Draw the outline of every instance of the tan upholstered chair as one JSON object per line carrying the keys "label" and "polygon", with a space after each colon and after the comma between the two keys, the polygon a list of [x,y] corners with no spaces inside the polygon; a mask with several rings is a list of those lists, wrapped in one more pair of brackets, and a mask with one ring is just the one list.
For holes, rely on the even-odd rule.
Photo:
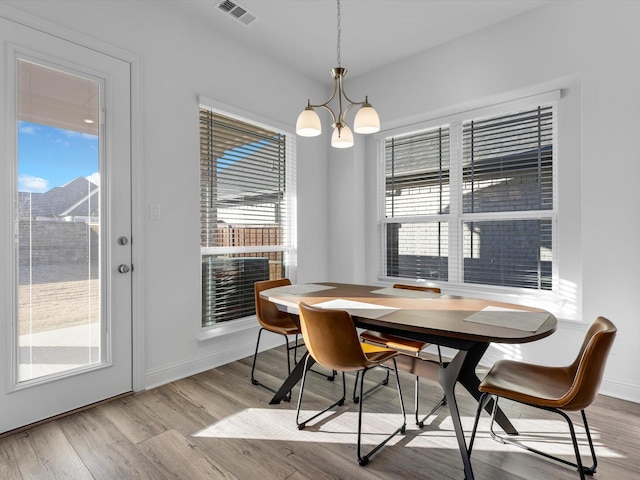
{"label": "tan upholstered chair", "polygon": [[[396,350],[360,343],[353,319],[348,312],[342,310],[324,309],[300,303],[299,308],[302,334],[310,356],[317,362],[327,368],[342,372],[343,391],[340,399],[322,411],[301,422],[300,413],[307,371],[307,364],[304,369],[298,402],[296,420],[299,429],[303,429],[307,423],[334,407],[343,405],[346,395],[345,372],[360,372],[360,391],[362,396],[363,381],[366,371],[388,361],[392,363],[396,377],[397,389],[402,416],[402,424],[392,433],[365,455],[361,451],[361,441],[363,401],[359,402],[357,441],[357,455],[359,465],[364,466],[369,462],[369,458],[398,433],[404,433],[406,426],[406,418],[396,363],[394,357],[399,354]],[[308,356],[306,362],[310,361]]]}
{"label": "tan upholstered chair", "polygon": [[[259,323],[261,327],[258,334],[256,346],[251,373],[251,381],[253,385],[259,385],[275,393],[274,389],[259,382],[255,377],[255,370],[259,346],[261,335],[264,330],[284,336],[286,342],[288,375],[291,373],[291,368],[290,351],[294,349],[294,364],[297,360],[298,336],[301,332],[299,328],[290,315],[277,309],[276,305],[260,297],[261,291],[281,286],[291,285],[290,279],[284,279],[273,280],[256,282],[254,286],[256,314]],[[295,342],[292,347],[289,343],[289,336],[295,336]],[[290,392],[285,399],[290,401]]]}
{"label": "tan upholstered chair", "polygon": [[[592,324],[586,333],[582,346],[576,359],[569,366],[559,367],[542,366],[509,360],[500,360],[495,363],[480,384],[479,389],[482,393],[469,446],[469,455],[473,446],[480,414],[491,398],[495,399],[493,406],[490,429],[492,437],[504,443],[521,447],[546,457],[577,468],[582,480],[596,472],[597,462],[596,456],[586,417],[585,410],[595,399],[604,373],[606,361],[617,331],[613,323],[603,317],[598,317]],[[499,398],[505,398],[561,415],[568,423],[576,458],[574,463],[513,441],[506,437],[497,435],[492,428]],[[591,453],[593,463],[591,467],[583,466],[573,423],[565,411],[580,411],[583,421]]]}
{"label": "tan upholstered chair", "polygon": [[[368,343],[379,345],[398,350],[402,354],[420,357],[420,352],[430,345],[429,343],[405,338],[389,334],[369,330],[365,330],[360,335],[361,340]],[[446,403],[446,399],[444,396],[421,420],[419,412],[419,377],[415,376],[414,400],[415,410],[415,423],[420,427],[424,427],[424,421],[440,407]],[[434,287],[427,287],[399,284],[395,284],[392,288],[441,293],[441,289]],[[387,376],[380,384],[387,384],[389,376],[387,371]],[[439,361],[442,362],[440,347],[438,346]],[[355,395],[355,387],[354,389],[354,401],[358,402],[359,398]],[[356,377],[356,384],[358,379]]]}

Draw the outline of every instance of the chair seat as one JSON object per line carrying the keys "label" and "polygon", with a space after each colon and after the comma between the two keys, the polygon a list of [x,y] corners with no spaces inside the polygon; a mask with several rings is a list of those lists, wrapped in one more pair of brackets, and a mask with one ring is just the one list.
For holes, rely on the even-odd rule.
{"label": "chair seat", "polygon": [[369,363],[368,367],[379,365],[396,356],[398,352],[397,351],[364,343],[361,343],[361,346]]}
{"label": "chair seat", "polygon": [[367,355],[372,354],[378,352],[387,352],[390,350],[385,347],[361,342],[360,344],[362,349],[366,356]]}
{"label": "chair seat", "polygon": [[568,368],[542,366],[507,360],[499,360],[493,366],[485,378],[480,384],[479,391],[489,393],[521,402],[538,406],[556,408],[562,408],[568,404],[571,398],[566,396],[571,390],[574,380]]}
{"label": "chair seat", "polygon": [[418,353],[429,345],[429,343],[410,339],[389,334],[367,330],[360,333],[360,338],[365,341],[371,342],[386,346],[388,348],[406,351],[414,353]]}
{"label": "chair seat", "polygon": [[283,335],[297,335],[301,333],[299,327],[292,321],[290,316],[286,314],[276,316],[272,317],[269,321],[268,330]]}
{"label": "chair seat", "polygon": [[300,334],[300,330],[294,325],[293,326],[273,327],[270,330],[274,333],[285,335],[298,335]]}
{"label": "chair seat", "polygon": [[322,363],[325,367],[339,371],[348,372],[355,372],[366,368],[370,368],[378,366],[386,362],[398,354],[397,351],[383,347],[364,343],[360,343],[365,357],[356,363],[353,358],[346,356],[348,355],[336,357],[336,361],[330,360],[326,360]]}

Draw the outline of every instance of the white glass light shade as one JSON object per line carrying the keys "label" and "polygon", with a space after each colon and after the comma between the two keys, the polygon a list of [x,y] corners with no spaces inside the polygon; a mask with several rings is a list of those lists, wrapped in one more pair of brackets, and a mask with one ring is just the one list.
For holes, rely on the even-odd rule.
{"label": "white glass light shade", "polygon": [[354,132],[361,134],[368,134],[378,132],[380,129],[380,120],[378,115],[374,108],[369,104],[365,103],[359,110],[356,115],[354,122]]}
{"label": "white glass light shade", "polygon": [[319,116],[311,107],[307,107],[298,117],[296,124],[296,133],[301,136],[310,137],[321,135],[321,122]]}
{"label": "white glass light shade", "polygon": [[353,134],[350,128],[345,125],[340,130],[336,127],[333,132],[331,141],[331,145],[336,148],[348,148],[353,146],[354,142]]}

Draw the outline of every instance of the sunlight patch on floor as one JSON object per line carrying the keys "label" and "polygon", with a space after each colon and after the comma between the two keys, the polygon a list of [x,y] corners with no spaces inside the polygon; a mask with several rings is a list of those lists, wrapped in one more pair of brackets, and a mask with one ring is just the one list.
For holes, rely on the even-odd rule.
{"label": "sunlight patch on floor", "polygon": [[[285,441],[346,444],[354,444],[357,440],[356,435],[358,414],[354,411],[330,411],[314,420],[302,430],[296,429],[296,410],[249,408],[221,420],[194,434],[195,437]],[[573,457],[573,448],[566,424],[560,420],[519,419],[517,426],[522,433],[519,438],[530,446],[544,450],[555,455]],[[389,442],[390,446],[403,440],[408,448],[436,448],[458,450],[458,445],[450,417],[430,417],[422,430],[414,424],[412,415],[407,414],[406,435],[397,435]],[[396,413],[364,413],[362,444],[373,445],[400,426],[400,416]],[[510,447],[492,440],[488,432],[489,420],[483,418],[480,422],[473,451],[504,451]],[[621,457],[618,453],[610,450],[600,443],[598,433],[591,431],[598,456]],[[586,435],[582,426],[575,425],[581,450],[587,451]],[[462,422],[468,441],[474,422],[474,417],[462,417]],[[301,419],[309,418],[318,412],[302,410]]]}
{"label": "sunlight patch on floor", "polygon": [[[356,442],[357,422],[358,416],[357,412],[347,411],[339,411],[328,412],[309,423],[303,430],[298,430],[296,423],[296,412],[292,410],[285,410],[250,408],[226,418],[194,434],[197,437],[230,438],[288,441],[337,443],[352,444]],[[401,418],[399,414],[363,413],[363,419],[362,444],[375,445],[401,425]],[[301,414],[301,419],[309,418],[318,412],[303,410]],[[397,443],[403,437],[399,435],[392,439],[389,444]],[[407,431],[413,427],[407,424]]]}

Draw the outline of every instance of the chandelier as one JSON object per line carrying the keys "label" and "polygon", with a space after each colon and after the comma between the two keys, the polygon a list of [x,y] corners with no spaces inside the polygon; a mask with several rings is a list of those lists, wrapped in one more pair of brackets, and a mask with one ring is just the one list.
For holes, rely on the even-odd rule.
{"label": "chandelier", "polygon": [[[337,0],[337,66],[330,71],[334,82],[333,93],[327,101],[321,104],[311,104],[309,99],[306,107],[299,115],[296,124],[296,131],[298,135],[309,137],[317,136],[322,133],[321,121],[314,108],[324,108],[331,114],[333,131],[331,145],[336,148],[348,148],[354,145],[353,133],[346,122],[345,116],[354,105],[361,105],[354,119],[353,129],[356,133],[363,134],[375,133],[380,130],[380,122],[378,114],[368,101],[368,96],[361,102],[355,102],[349,99],[344,90],[344,78],[348,71],[341,66],[340,52],[341,30],[340,0]],[[336,114],[329,104],[335,99],[337,98],[338,113]],[[346,108],[342,108],[346,103]]]}

